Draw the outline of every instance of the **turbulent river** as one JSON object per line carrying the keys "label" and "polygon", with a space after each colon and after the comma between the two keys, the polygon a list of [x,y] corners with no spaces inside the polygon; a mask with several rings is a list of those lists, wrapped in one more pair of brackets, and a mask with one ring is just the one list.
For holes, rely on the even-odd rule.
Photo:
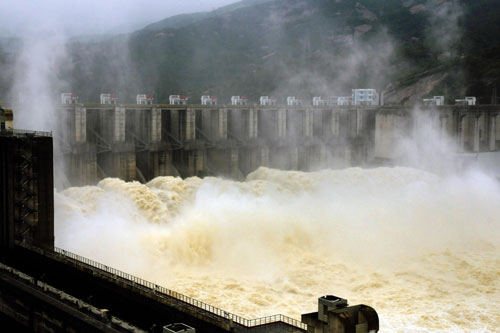
{"label": "turbulent river", "polygon": [[500,326],[500,184],[486,176],[473,172],[457,177],[443,177],[411,168],[393,168],[329,170],[307,173],[260,168],[248,176],[244,183],[215,178],[188,178],[158,177],[146,185],[107,178],[95,186],[72,188],[56,193],[56,246],[90,258],[248,318],[252,318],[280,313],[300,319],[300,314],[315,311],[319,295],[332,294],[348,299],[351,304],[363,303],[375,307],[381,319],[381,331],[407,331],[424,332],[447,331],[497,331]]}

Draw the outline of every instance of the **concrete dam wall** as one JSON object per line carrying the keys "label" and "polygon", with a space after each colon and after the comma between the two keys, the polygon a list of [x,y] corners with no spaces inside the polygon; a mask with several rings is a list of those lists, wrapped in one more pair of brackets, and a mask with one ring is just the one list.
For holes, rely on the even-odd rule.
{"label": "concrete dam wall", "polygon": [[[499,106],[445,106],[422,109],[393,106],[369,107],[290,107],[179,105],[124,105],[78,104],[73,105],[60,105],[58,111],[61,115],[60,132],[64,134],[55,138],[56,154],[64,155],[66,174],[71,185],[92,184],[105,177],[118,177],[125,180],[137,180],[145,182],[158,176],[168,175],[185,177],[214,175],[240,179],[260,166],[266,166],[279,169],[308,171],[318,169],[370,165],[380,160],[398,159],[401,139],[414,137],[424,126],[433,126],[434,131],[454,141],[449,153],[475,152],[493,152],[498,150],[500,137]],[[425,121],[419,119],[422,115],[426,117]]]}

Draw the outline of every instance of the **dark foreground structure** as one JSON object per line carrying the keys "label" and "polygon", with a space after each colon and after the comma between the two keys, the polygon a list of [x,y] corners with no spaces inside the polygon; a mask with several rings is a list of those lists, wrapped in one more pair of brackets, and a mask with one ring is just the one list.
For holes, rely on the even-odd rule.
{"label": "dark foreground structure", "polygon": [[0,216],[2,223],[0,231],[0,245],[2,249],[13,248],[15,242],[22,244],[31,244],[49,250],[53,249],[54,240],[53,217],[54,206],[53,169],[53,159],[52,138],[49,133],[11,130],[1,130],[0,135],[0,201],[1,205]]}
{"label": "dark foreground structure", "polygon": [[378,332],[378,318],[374,310],[365,306],[348,307],[346,301],[330,296],[320,298],[320,316],[315,320],[315,314],[304,315],[305,323],[280,315],[250,320],[246,319],[99,263],[54,247],[54,197],[52,136],[48,133],[10,130],[0,132],[0,318],[3,330],[17,332],[202,332]]}

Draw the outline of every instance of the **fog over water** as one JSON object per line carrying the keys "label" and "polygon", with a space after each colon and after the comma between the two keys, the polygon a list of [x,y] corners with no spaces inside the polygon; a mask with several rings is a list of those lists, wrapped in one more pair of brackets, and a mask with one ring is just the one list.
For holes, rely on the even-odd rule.
{"label": "fog over water", "polygon": [[500,226],[500,186],[496,181],[478,172],[471,171],[459,176],[439,176],[417,169],[397,167],[391,168],[330,170],[308,173],[260,168],[241,182],[212,178],[187,178],[159,177],[145,185],[135,182],[129,183],[116,179],[105,179],[96,186],[68,189],[56,194],[56,245],[238,314],[250,318],[280,313],[300,319],[300,314],[315,311],[318,296],[334,293],[352,302],[372,305],[380,314],[383,331],[493,331],[500,326],[500,247],[498,243]]}
{"label": "fog over water", "polygon": [[[443,157],[443,152],[455,151],[440,134],[429,128],[401,144],[401,156],[408,167],[330,170],[307,173],[260,168],[240,182],[218,178],[187,178],[159,177],[145,184],[106,178],[96,185],[55,192],[56,246],[90,258],[248,318],[280,313],[300,319],[300,314],[315,311],[319,295],[332,294],[348,299],[351,304],[363,303],[374,307],[382,319],[381,331],[452,332],[497,331],[500,323],[500,188],[498,181],[477,170],[453,172],[457,164]],[[55,130],[54,98],[68,86],[57,75],[56,70],[67,57],[66,40],[75,35],[107,32],[147,12],[162,15],[158,19],[183,12],[198,10],[197,2],[189,1],[189,8],[181,10],[177,2],[160,2],[171,6],[165,14],[159,10],[142,3],[126,1],[127,13],[115,9],[116,2],[79,2],[41,1],[19,1],[0,4],[0,16],[4,26],[0,32],[2,36],[21,35],[23,39],[22,52],[16,63],[11,97],[17,128]],[[378,37],[380,49],[355,49],[342,63],[345,72],[335,84],[316,77],[319,94],[331,93],[330,85],[346,82],[370,59],[375,78],[386,72],[391,61],[392,41],[383,31]],[[461,33],[456,27],[461,10],[456,1],[450,1],[435,16],[430,34],[434,35],[435,44],[450,58],[456,53],[449,50]],[[283,94],[306,76],[295,68],[298,74],[276,91]],[[210,10],[233,1],[205,2],[200,10]],[[64,9],[71,5],[79,15]],[[89,26],[96,30],[81,30]]]}

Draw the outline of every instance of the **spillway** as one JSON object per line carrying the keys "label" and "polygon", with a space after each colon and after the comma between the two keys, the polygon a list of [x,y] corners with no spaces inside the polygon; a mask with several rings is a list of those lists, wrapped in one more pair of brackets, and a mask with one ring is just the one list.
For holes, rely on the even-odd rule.
{"label": "spillway", "polygon": [[55,194],[55,242],[57,246],[167,287],[248,318],[280,313],[300,319],[300,314],[316,310],[316,295],[339,294],[353,302],[371,304],[381,317],[381,331],[493,331],[500,327],[500,243],[500,186],[497,181],[475,171],[459,176],[441,176],[410,168],[391,168],[326,170],[310,173],[259,168],[241,182],[212,177],[190,178],[158,177],[145,184],[108,178],[93,186],[70,188]]}

